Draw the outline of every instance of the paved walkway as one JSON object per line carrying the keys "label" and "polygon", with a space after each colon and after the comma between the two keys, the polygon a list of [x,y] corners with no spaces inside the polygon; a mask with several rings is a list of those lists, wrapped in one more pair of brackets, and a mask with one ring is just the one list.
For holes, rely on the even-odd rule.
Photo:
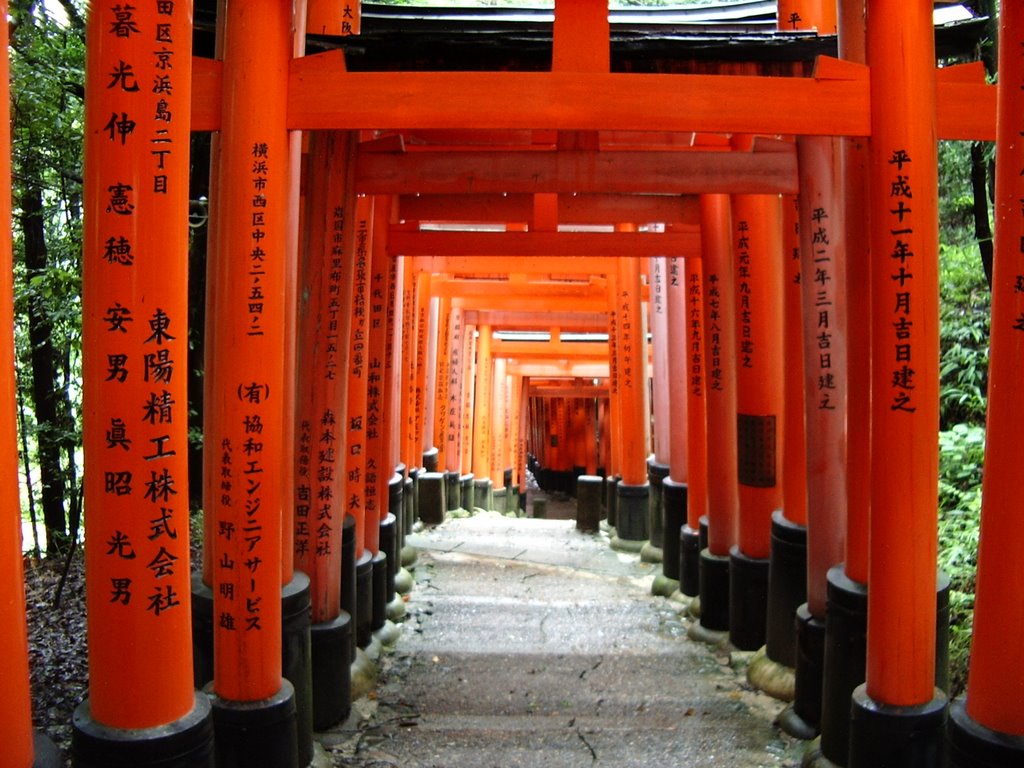
{"label": "paved walkway", "polygon": [[394,649],[382,656],[380,682],[375,693],[355,703],[351,719],[320,738],[335,765],[473,768],[525,766],[726,766],[733,768],[798,765],[804,746],[778,734],[771,721],[783,705],[748,688],[743,667],[749,654],[729,654],[689,640],[678,603],[650,595],[650,584],[658,566],[640,563],[637,557],[611,551],[606,534],[578,534],[571,520],[515,519],[484,513],[452,521],[409,537],[420,552],[402,635]]}

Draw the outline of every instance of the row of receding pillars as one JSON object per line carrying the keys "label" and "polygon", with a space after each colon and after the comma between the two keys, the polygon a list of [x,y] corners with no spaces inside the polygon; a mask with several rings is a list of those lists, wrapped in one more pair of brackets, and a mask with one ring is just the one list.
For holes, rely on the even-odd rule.
{"label": "row of receding pillars", "polygon": [[[491,395],[517,380],[486,361],[491,335],[478,328],[472,353],[465,319],[430,302],[429,276],[386,257],[380,229],[389,221],[388,200],[353,195],[350,134],[315,134],[305,151],[323,173],[307,180],[302,204],[297,196],[299,139],[283,130],[287,61],[296,51],[289,10],[268,4],[262,16],[228,8],[224,80],[234,84],[217,143],[208,302],[215,307],[208,329],[204,577],[189,583],[183,376],[173,368],[185,358],[185,278],[190,25],[175,3],[93,6],[89,34],[85,344],[90,692],[75,718],[75,765],[149,765],[176,753],[183,765],[221,765],[309,763],[309,729],[344,715],[354,647],[369,648],[394,593],[403,524],[395,524],[410,485],[394,468],[431,464],[465,475],[525,464],[524,441],[495,456],[491,415],[501,412],[509,427],[538,404],[506,393],[507,412],[463,396],[456,410],[473,427],[470,447],[449,444],[451,412],[437,393],[468,390],[467,372]],[[764,196],[704,197],[702,254],[652,267],[654,340],[655,456],[666,519],[683,519],[678,557],[665,557],[666,577],[700,600],[700,627],[748,648],[768,639],[767,659],[797,668],[793,723],[821,726],[823,758],[856,766],[941,764],[946,702],[939,688],[935,563],[936,285],[934,111],[930,5],[879,3],[868,34],[878,45],[872,100],[905,108],[873,115],[871,153],[831,140],[800,140],[801,205]],[[993,299],[992,394],[973,659],[967,700],[952,707],[950,750],[957,765],[1010,765],[1019,760],[1024,720],[1014,650],[1021,633],[1018,502],[1012,495],[1016,467],[1020,230],[1017,176],[999,178],[999,254]],[[646,520],[647,386],[639,265],[625,260],[611,304],[607,463]],[[33,761],[26,683],[4,709],[12,766]],[[772,586],[807,532],[807,605],[776,608],[798,593]],[[14,682],[25,683],[24,615],[16,598],[4,636]],[[1006,97],[1000,103],[1000,162],[1015,168],[1021,105]],[[1003,82],[1020,81],[1019,49],[1004,42],[1022,34],[1017,10],[1003,13]],[[799,399],[793,343],[805,346],[806,447],[799,445]],[[801,291],[783,268],[799,220]],[[864,676],[856,675],[856,658],[834,655],[863,632]],[[869,209],[875,218],[869,243],[852,213]],[[799,625],[794,646],[780,639],[794,607]],[[20,563],[12,525],[4,563]],[[903,73],[879,51],[905,50]],[[448,324],[448,333],[429,334],[431,312]],[[684,338],[686,355],[657,353]],[[787,331],[802,309],[805,337]],[[334,679],[316,660],[327,657],[338,668]]]}

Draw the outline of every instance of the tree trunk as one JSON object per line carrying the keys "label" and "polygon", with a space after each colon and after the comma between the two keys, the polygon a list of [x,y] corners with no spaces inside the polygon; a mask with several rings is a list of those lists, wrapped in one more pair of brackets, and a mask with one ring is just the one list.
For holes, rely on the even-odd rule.
{"label": "tree trunk", "polygon": [[[68,544],[68,540],[64,500],[65,492],[65,480],[61,465],[61,437],[64,427],[59,416],[57,378],[57,355],[52,342],[52,325],[35,298],[28,302],[29,337],[31,346],[32,396],[37,429],[37,456],[41,485],[41,499],[48,557],[63,553]],[[23,231],[26,269],[29,283],[47,269],[47,249],[44,232],[42,191],[38,186],[30,184],[22,192],[20,202],[20,223]]]}

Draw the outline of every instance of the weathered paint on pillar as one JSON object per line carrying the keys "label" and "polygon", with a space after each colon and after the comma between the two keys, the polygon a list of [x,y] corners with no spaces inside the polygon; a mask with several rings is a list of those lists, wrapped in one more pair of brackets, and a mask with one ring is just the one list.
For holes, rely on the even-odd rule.
{"label": "weathered paint on pillar", "polygon": [[346,237],[346,251],[343,258],[352,260],[352,281],[348,288],[351,293],[351,319],[347,373],[348,379],[345,420],[341,425],[344,458],[343,467],[343,507],[356,521],[356,557],[361,557],[366,550],[377,553],[380,527],[367,521],[365,492],[366,486],[366,429],[368,358],[367,345],[369,326],[367,309],[369,289],[373,203],[373,197],[359,196],[355,201],[351,232],[355,238]]}
{"label": "weathered paint on pillar", "polygon": [[352,261],[344,258],[346,228],[353,225],[352,163],[355,137],[349,132],[322,132],[310,136],[309,164],[321,171],[307,176],[307,239],[299,276],[300,294],[296,424],[294,553],[295,567],[309,576],[313,623],[332,621],[340,612],[341,537],[345,511],[342,480],[344,472],[343,427],[348,379],[345,375],[351,316],[348,286],[352,284]]}
{"label": "weathered paint on pillar", "polygon": [[739,501],[737,478],[736,374],[736,325],[730,201],[727,195],[704,195],[700,197],[703,264],[705,268],[705,327],[706,397],[707,411],[709,550],[713,555],[725,557],[736,542]]}
{"label": "weathered paint on pillar", "polygon": [[416,374],[418,347],[416,343],[416,286],[420,278],[413,268],[412,259],[400,256],[402,263],[402,289],[400,293],[402,304],[402,316],[399,333],[401,354],[400,387],[400,430],[401,460],[409,470],[421,465],[422,457],[417,455],[418,449],[415,426]]}
{"label": "weathered paint on pillar", "polygon": [[[224,74],[225,92],[221,122],[221,152],[215,276],[218,301],[214,345],[220,380],[207,407],[213,411],[213,432],[207,435],[207,445],[218,452],[222,487],[208,513],[214,516],[215,692],[231,702],[269,699],[281,689],[281,525],[285,491],[280,474],[284,416],[283,407],[284,298],[289,155],[285,110],[288,64],[291,51],[291,3],[275,2],[251,6],[228,5]],[[249,44],[254,38],[263,41],[257,49]]]}
{"label": "weathered paint on pillar", "polygon": [[799,201],[797,196],[782,196],[784,279],[784,382],[785,424],[783,450],[783,482],[784,515],[787,520],[798,525],[807,526],[807,448],[804,412],[805,393],[803,336],[794,330],[804,326],[801,283],[801,228],[799,220]]}
{"label": "weathered paint on pillar", "polygon": [[784,388],[783,313],[779,310],[783,303],[784,264],[782,251],[781,206],[779,197],[764,195],[735,195],[733,199],[733,220],[736,285],[736,335],[738,475],[739,481],[739,526],[738,541],[741,553],[752,558],[767,558],[770,553],[771,514],[782,505],[782,447],[784,443]]}
{"label": "weathered paint on pillar", "polygon": [[1024,582],[1024,560],[1020,555],[1024,542],[1019,481],[1024,455],[1020,438],[1024,420],[1024,395],[1021,391],[1024,360],[1024,214],[1019,203],[1024,194],[1024,149],[1019,137],[1024,118],[1024,103],[1019,96],[1024,85],[1024,10],[1019,3],[1004,3],[1000,12],[999,90],[997,135],[996,226],[985,463],[972,648],[966,700],[967,713],[979,724],[1002,733],[1024,737],[1024,671],[1019,663],[1024,639],[1024,603],[1021,599],[1021,586]]}
{"label": "weathered paint on pillar", "polygon": [[808,609],[816,618],[825,619],[827,570],[843,561],[846,534],[847,486],[846,447],[847,425],[847,318],[845,226],[840,180],[841,141],[830,137],[802,137],[797,140],[801,180],[801,210],[803,305],[804,322],[803,342],[806,390],[808,529]]}
{"label": "weathered paint on pillar", "polygon": [[[868,146],[865,138],[842,138],[842,177],[846,262],[846,303],[848,330],[847,408],[847,527],[844,564],[845,575],[861,584],[866,584],[868,577],[868,537],[870,509],[870,388],[871,368],[870,339],[871,329],[870,232],[867,190],[868,178]],[[843,0],[840,4],[839,44],[841,57],[856,63],[866,63],[866,25],[864,0]]]}
{"label": "weathered paint on pillar", "polygon": [[868,630],[867,693],[874,701],[896,706],[919,705],[932,701],[935,681],[937,506],[938,456],[935,449],[938,423],[938,258],[935,52],[930,1],[868,0],[868,59],[871,66],[872,136],[870,149],[872,330],[872,458]]}
{"label": "weathered paint on pillar", "polygon": [[[155,727],[177,721],[193,709],[190,598],[186,412],[187,311],[189,120],[191,70],[191,13],[186,4],[162,11],[155,3],[129,9],[112,2],[97,2],[91,7],[87,32],[86,166],[83,298],[85,503],[88,508],[86,555],[91,715],[100,724],[119,729]],[[17,484],[11,475],[15,496],[9,511],[18,510]],[[271,556],[279,563],[279,547]]]}
{"label": "weathered paint on pillar", "polygon": [[402,460],[402,411],[403,407],[402,388],[402,358],[404,354],[402,336],[404,311],[403,290],[406,257],[392,257],[388,272],[387,287],[387,320],[388,326],[386,346],[385,369],[388,382],[385,405],[385,417],[388,423],[389,456],[392,467],[398,468]]}
{"label": "weathered paint on pillar", "polygon": [[[2,227],[0,231],[0,327],[4,331],[0,343],[0,477],[4,478],[0,503],[4,517],[0,527],[0,583],[3,591],[0,596],[0,676],[5,682],[4,700],[0,712],[0,741],[11,768],[30,768],[34,758],[29,680],[29,668],[23,563],[18,472],[17,431],[15,416],[16,400],[15,378],[12,241],[10,227]],[[0,30],[0,46],[4,52],[0,57],[0,189],[11,190],[10,79],[10,67],[7,52],[8,32],[5,24]],[[0,198],[0,219],[10,221],[12,203],[10,193],[4,193]],[[8,2],[0,0],[0,17],[6,18]]]}
{"label": "weathered paint on pillar", "polygon": [[646,484],[647,430],[648,415],[645,409],[647,385],[647,352],[641,312],[641,288],[640,265],[637,259],[619,259],[619,278],[615,300],[615,315],[617,342],[618,397],[622,430],[622,464],[620,468],[623,484],[637,486]]}

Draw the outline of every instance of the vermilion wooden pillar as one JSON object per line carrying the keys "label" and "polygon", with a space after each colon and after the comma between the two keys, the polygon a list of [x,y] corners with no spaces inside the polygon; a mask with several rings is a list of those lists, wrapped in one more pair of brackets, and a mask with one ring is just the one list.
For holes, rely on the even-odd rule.
{"label": "vermilion wooden pillar", "polygon": [[831,35],[837,33],[837,10],[835,0],[778,0],[777,17],[779,30],[816,30],[819,35]]}
{"label": "vermilion wooden pillar", "polygon": [[491,411],[493,384],[493,362],[491,352],[492,331],[490,325],[480,325],[478,329],[477,350],[475,369],[475,389],[473,423],[473,456],[472,471],[474,476],[475,498],[476,505],[487,509],[491,508],[492,483],[490,478],[491,470],[490,461],[491,455],[490,446],[492,438]]}
{"label": "vermilion wooden pillar", "polygon": [[[208,342],[217,358],[218,380],[207,408],[212,412],[212,427],[205,440],[218,451],[222,490],[206,513],[214,516],[214,709],[219,752],[241,759],[298,761],[287,749],[291,685],[282,680],[281,591],[281,527],[285,493],[280,470],[284,435],[285,263],[290,164],[285,112],[288,66],[291,55],[292,3],[274,1],[253,9],[227,5],[223,79],[225,91],[221,119],[220,195],[213,271],[217,287],[215,335]],[[253,38],[264,41],[258,50],[248,44]],[[255,727],[261,738],[250,738],[247,729]]]}
{"label": "vermilion wooden pillar", "polygon": [[938,380],[938,250],[935,57],[931,3],[868,0],[868,61],[871,66],[872,134],[870,150],[872,331],[871,515],[870,530],[867,683],[854,692],[849,764],[854,768],[883,765],[935,765],[940,758],[946,698],[935,686],[936,610],[936,560]]}
{"label": "vermilion wooden pillar", "polygon": [[[154,4],[127,8],[113,2],[97,2],[90,8],[87,29],[86,163],[83,298],[85,502],[89,510],[86,555],[89,650],[89,697],[75,712],[72,750],[77,767],[119,764],[156,765],[170,744],[180,743],[183,766],[206,766],[213,748],[209,700],[194,691],[192,677],[188,512],[185,362],[187,353],[188,176],[191,81],[191,7],[187,2],[165,10]],[[17,570],[5,584],[20,596],[20,533],[13,522],[6,535]],[[24,615],[10,620],[15,665],[24,651]],[[12,737],[14,759],[32,755],[29,728]],[[15,498],[8,511],[19,509],[15,473],[8,475]],[[27,693],[15,673],[12,696]],[[275,599],[279,601],[280,582],[274,582]],[[269,556],[280,562],[279,546]],[[3,258],[11,259],[8,239]],[[20,599],[11,608],[23,612]]]}
{"label": "vermilion wooden pillar", "polygon": [[[662,480],[662,504],[664,524],[664,546],[661,577],[656,577],[651,589],[657,594],[678,589],[686,596],[692,598],[698,594],[699,582],[697,571],[699,552],[699,536],[696,528],[688,528],[687,503],[690,462],[688,439],[689,435],[689,369],[693,353],[685,266],[683,258],[668,258],[665,267],[663,308],[667,341],[666,379],[667,393],[667,413],[663,415],[668,423],[668,476]],[[692,566],[691,579],[684,578],[683,563]],[[703,357],[698,350],[701,371],[703,367]],[[702,315],[702,304],[698,302],[697,312]]]}
{"label": "vermilion wooden pillar", "polygon": [[1019,663],[1024,635],[1024,603],[1021,599],[1024,570],[1020,552],[1024,543],[1019,482],[1022,453],[1020,435],[1024,419],[1024,399],[1021,392],[1024,358],[1024,214],[1019,203],[1024,194],[1024,149],[1019,141],[1024,109],[1020,96],[1024,83],[1024,7],[1007,2],[1001,9],[997,132],[996,227],[985,466],[971,659],[966,697],[953,702],[950,721],[951,763],[957,768],[994,764],[1008,765],[1024,763],[1024,677]]}
{"label": "vermilion wooden pillar", "polygon": [[[613,300],[616,338],[617,397],[621,432],[621,479],[617,488],[616,535],[611,545],[630,550],[640,550],[647,537],[647,511],[650,490],[646,475],[648,414],[646,410],[647,372],[647,348],[641,301],[641,266],[638,259],[624,258],[619,260],[618,279]],[[618,226],[621,231],[628,231],[630,227]]]}
{"label": "vermilion wooden pillar", "polygon": [[[464,484],[472,487],[473,440],[474,434],[473,416],[475,405],[475,363],[477,351],[477,327],[468,323],[464,331],[463,352],[463,367],[461,393],[461,405],[462,411],[460,443],[461,467]],[[466,509],[472,509],[467,499]]]}
{"label": "vermilion wooden pillar", "polygon": [[417,327],[416,298],[416,287],[419,280],[418,273],[414,272],[412,259],[401,257],[402,265],[402,290],[400,294],[402,305],[402,321],[400,325],[401,370],[400,377],[400,428],[399,433],[401,449],[400,454],[401,461],[410,472],[421,465],[421,458],[417,454],[415,425],[416,373],[418,346],[416,342]]}
{"label": "vermilion wooden pillar", "polygon": [[366,427],[368,362],[367,345],[369,328],[368,310],[373,204],[373,197],[359,196],[355,201],[351,226],[352,239],[346,242],[346,251],[343,257],[352,261],[349,307],[352,316],[348,341],[346,413],[342,426],[343,434],[343,508],[355,521],[356,571],[356,602],[355,633],[357,646],[364,649],[372,639],[372,608],[373,560],[378,551],[379,528],[378,521],[368,521],[366,510]]}
{"label": "vermilion wooden pillar", "polygon": [[[33,746],[32,719],[30,702],[29,669],[22,548],[18,470],[17,431],[15,418],[16,386],[15,377],[12,244],[10,227],[2,227],[0,231],[0,328],[4,329],[0,343],[0,466],[3,518],[0,524],[0,618],[0,674],[8,685],[0,712],[0,742],[5,745],[6,759],[12,768],[29,768],[37,757]],[[10,189],[11,180],[10,91],[9,56],[5,53],[0,56],[0,189]],[[7,222],[11,215],[11,196],[5,192],[0,198],[0,215]],[[3,50],[7,52],[8,32],[5,26],[0,32]],[[0,4],[0,12],[6,18],[8,3],[4,0]]]}
{"label": "vermilion wooden pillar", "polygon": [[[648,544],[641,552],[642,559],[651,562],[662,562],[666,545],[665,538],[670,532],[666,531],[664,516],[664,497],[663,480],[669,476],[670,449],[669,432],[670,428],[668,359],[669,351],[667,293],[667,260],[663,257],[648,259],[648,266],[650,298],[647,307],[648,326],[651,334],[651,366],[650,364],[653,451],[647,460],[649,490]],[[675,541],[669,548],[676,558],[675,545],[678,540],[678,531],[673,531],[672,535]]]}
{"label": "vermilion wooden pillar", "polygon": [[782,448],[784,441],[784,350],[783,338],[784,267],[782,248],[781,202],[777,196],[757,195],[737,195],[733,197],[733,217],[736,305],[737,434],[738,446],[739,514],[738,544],[731,550],[730,579],[730,640],[740,649],[755,650],[765,642],[771,522],[772,513],[782,506]]}
{"label": "vermilion wooden pillar", "polygon": [[445,472],[447,466],[446,411],[448,389],[449,369],[451,362],[451,331],[452,323],[450,298],[444,296],[434,298],[437,304],[436,341],[436,363],[432,370],[434,379],[432,389],[432,407],[431,412],[433,423],[431,433],[433,438],[430,444],[437,452],[437,471]]}
{"label": "vermilion wooden pillar", "polygon": [[310,578],[313,727],[319,731],[345,718],[349,712],[351,683],[348,661],[351,657],[353,624],[351,615],[342,609],[344,494],[344,420],[348,378],[345,374],[351,319],[345,286],[352,284],[352,261],[344,259],[346,227],[352,225],[354,134],[339,132],[311,134],[308,163],[318,172],[307,174],[305,246],[299,271],[298,338],[297,350],[294,554],[295,567]]}
{"label": "vermilion wooden pillar", "polygon": [[[865,677],[870,480],[871,331],[872,291],[869,270],[871,260],[868,194],[868,139],[853,137],[840,140],[842,154],[840,183],[843,226],[841,238],[845,252],[846,287],[843,296],[847,318],[847,368],[846,485],[845,500],[847,516],[843,564],[827,571],[826,619],[815,618],[808,609],[801,616],[801,631],[809,653],[816,650],[822,660],[821,679],[803,699],[808,703],[802,714],[810,722],[819,724],[821,755],[835,762],[848,760],[850,721],[850,695]],[[865,0],[843,0],[839,5],[839,41],[841,58],[866,64]],[[798,686],[796,705],[801,703],[801,690]]]}
{"label": "vermilion wooden pillar", "polygon": [[702,195],[700,199],[702,254],[704,269],[704,349],[707,419],[708,505],[706,544],[700,554],[700,622],[691,626],[691,636],[717,642],[729,628],[729,552],[736,542],[739,501],[737,475],[736,368],[735,301],[730,200],[727,195]]}

